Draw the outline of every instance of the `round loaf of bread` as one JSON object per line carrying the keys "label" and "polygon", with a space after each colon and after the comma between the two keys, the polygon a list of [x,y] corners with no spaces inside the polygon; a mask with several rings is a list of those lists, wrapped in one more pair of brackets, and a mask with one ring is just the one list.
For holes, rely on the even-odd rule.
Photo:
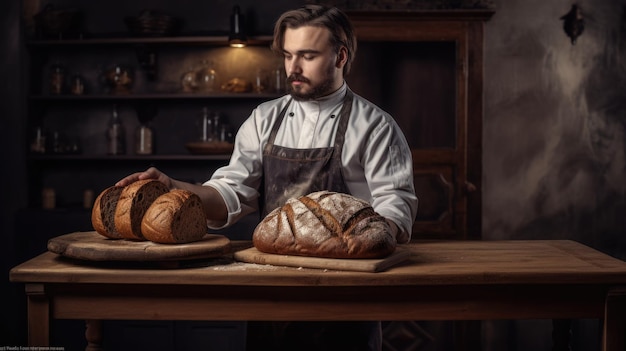
{"label": "round loaf of bread", "polygon": [[320,191],[297,198],[291,198],[282,206],[269,213],[257,226],[253,234],[253,244],[258,250],[266,253],[331,258],[384,258],[395,251],[396,241],[386,220],[374,211],[369,203],[348,194],[324,191]]}
{"label": "round loaf of bread", "polygon": [[207,234],[206,217],[201,200],[199,196],[189,191],[178,189],[173,189],[157,198],[150,206],[143,217],[141,225],[141,231],[145,239],[158,243],[169,244],[173,244],[188,243],[200,240]]}
{"label": "round loaf of bread", "polygon": [[168,192],[167,186],[159,181],[151,179],[145,180],[138,180],[124,187],[121,193],[116,207],[114,220],[116,230],[124,239],[137,240],[146,240],[141,231],[141,223],[145,213],[152,203],[160,196]]}
{"label": "round loaf of bread", "polygon": [[91,219],[92,225],[96,232],[106,237],[113,239],[122,239],[122,236],[117,231],[115,227],[115,213],[118,201],[123,188],[118,186],[112,186],[102,191],[95,200],[91,215]]}

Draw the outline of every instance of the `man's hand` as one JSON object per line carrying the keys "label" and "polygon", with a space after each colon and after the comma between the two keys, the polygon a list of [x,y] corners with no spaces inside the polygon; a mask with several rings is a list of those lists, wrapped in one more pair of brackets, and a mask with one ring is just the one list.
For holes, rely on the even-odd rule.
{"label": "man's hand", "polygon": [[172,189],[173,185],[172,179],[168,176],[154,167],[149,167],[146,171],[134,173],[118,181],[115,185],[118,186],[126,186],[138,180],[150,179],[154,179],[159,181],[163,183],[170,189]]}

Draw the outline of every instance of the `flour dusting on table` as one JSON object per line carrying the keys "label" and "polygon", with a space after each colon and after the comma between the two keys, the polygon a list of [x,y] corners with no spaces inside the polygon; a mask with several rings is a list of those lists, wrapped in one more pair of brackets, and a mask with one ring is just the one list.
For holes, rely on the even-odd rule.
{"label": "flour dusting on table", "polygon": [[272,265],[267,265],[251,263],[235,262],[228,265],[216,266],[212,267],[213,270],[220,271],[239,271],[254,270],[258,270],[271,271],[276,270],[280,268]]}

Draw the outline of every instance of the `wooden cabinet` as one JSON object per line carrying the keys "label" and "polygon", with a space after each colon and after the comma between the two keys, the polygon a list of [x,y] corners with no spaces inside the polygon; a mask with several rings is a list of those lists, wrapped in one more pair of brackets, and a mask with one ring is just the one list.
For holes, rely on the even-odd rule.
{"label": "wooden cabinet", "polygon": [[490,18],[492,11],[478,10],[456,11],[389,12],[349,12],[359,39],[356,60],[351,74],[347,79],[352,89],[375,103],[393,115],[405,133],[413,154],[414,181],[419,202],[418,214],[413,229],[413,238],[476,239],[481,235],[481,210],[483,79],[482,59],[483,47],[483,22]]}

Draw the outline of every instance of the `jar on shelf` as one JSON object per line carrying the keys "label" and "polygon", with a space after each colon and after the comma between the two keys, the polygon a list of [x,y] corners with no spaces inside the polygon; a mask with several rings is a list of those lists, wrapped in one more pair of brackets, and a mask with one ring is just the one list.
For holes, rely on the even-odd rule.
{"label": "jar on shelf", "polygon": [[42,189],[42,208],[45,209],[54,209],[56,206],[56,193],[54,188],[46,187]]}
{"label": "jar on shelf", "polygon": [[258,93],[262,93],[266,91],[267,89],[267,85],[266,81],[267,76],[266,71],[260,68],[256,70],[256,71],[254,83],[254,92]]}
{"label": "jar on shelf", "polygon": [[75,74],[71,77],[70,82],[70,93],[73,95],[81,95],[85,94],[85,80],[81,74]]}
{"label": "jar on shelf", "polygon": [[59,95],[64,93],[65,89],[65,74],[66,74],[64,65],[59,64],[55,64],[50,67],[50,78],[49,85],[50,93],[55,95]]}
{"label": "jar on shelf", "polygon": [[201,141],[206,142],[212,142],[217,141],[217,132],[212,113],[208,109],[207,107],[203,107],[202,117],[201,122],[202,126],[202,130]]}
{"label": "jar on shelf", "polygon": [[125,130],[121,120],[119,117],[118,112],[117,105],[114,105],[109,124],[107,131],[107,136],[108,146],[107,153],[110,155],[122,155],[126,153],[125,144]]}
{"label": "jar on shelf", "polygon": [[189,69],[188,71],[184,72],[181,78],[181,88],[183,92],[185,92],[189,93],[194,92],[198,90],[198,85],[197,72],[193,69]]}
{"label": "jar on shelf", "polygon": [[272,88],[275,93],[284,93],[286,90],[286,78],[284,69],[282,67],[278,67],[272,71]]}
{"label": "jar on shelf", "polygon": [[46,152],[46,136],[44,131],[42,127],[36,127],[33,139],[31,143],[30,150],[33,153],[41,154],[45,154]]}
{"label": "jar on shelf", "polygon": [[198,90],[205,92],[212,92],[216,91],[218,87],[218,83],[217,81],[218,77],[217,72],[214,67],[213,61],[202,60],[200,67],[196,73],[197,77]]}
{"label": "jar on shelf", "polygon": [[135,132],[135,153],[139,155],[149,155],[154,153],[154,132],[147,122],[145,122],[140,124],[137,128]]}

